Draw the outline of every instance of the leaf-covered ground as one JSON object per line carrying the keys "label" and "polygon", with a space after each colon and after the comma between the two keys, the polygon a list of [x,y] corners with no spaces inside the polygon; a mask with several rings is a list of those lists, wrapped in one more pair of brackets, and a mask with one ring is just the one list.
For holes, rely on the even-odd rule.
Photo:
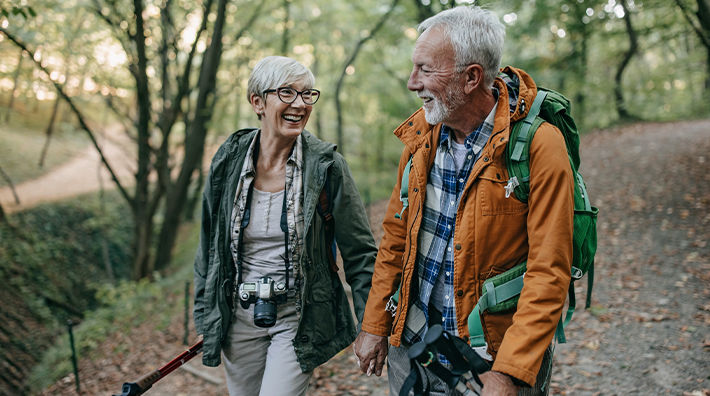
{"label": "leaf-covered ground", "polygon": [[[567,332],[568,344],[558,344],[552,380],[552,394],[575,395],[616,395],[639,394],[710,395],[710,120],[673,123],[643,123],[584,135],[582,142],[582,170],[594,204],[599,207],[598,232],[599,244],[596,262],[593,306],[585,311],[580,306]],[[148,372],[183,351],[181,318],[175,318],[174,324],[168,332],[157,332],[145,324],[129,334],[118,334],[102,346],[99,354],[79,360],[83,395],[118,393],[122,382]],[[360,376],[349,348],[315,371],[309,391],[313,395],[388,395],[386,378]],[[147,395],[226,395],[221,369],[202,369],[197,358],[189,363],[200,375],[181,369],[159,382]],[[68,375],[42,394],[48,395],[75,394],[73,375]],[[373,228],[378,235],[385,205],[379,204],[371,208]],[[583,305],[586,289],[584,279],[577,289],[578,306]]]}

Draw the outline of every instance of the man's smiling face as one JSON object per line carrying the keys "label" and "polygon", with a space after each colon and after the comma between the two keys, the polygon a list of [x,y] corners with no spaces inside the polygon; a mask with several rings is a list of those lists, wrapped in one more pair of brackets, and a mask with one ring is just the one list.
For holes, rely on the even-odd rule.
{"label": "man's smiling face", "polygon": [[455,109],[463,103],[463,86],[460,80],[460,73],[456,69],[453,47],[443,31],[437,28],[429,28],[418,39],[412,56],[413,68],[407,86],[411,90],[415,92],[422,99],[426,119],[429,124],[435,124],[445,121]]}

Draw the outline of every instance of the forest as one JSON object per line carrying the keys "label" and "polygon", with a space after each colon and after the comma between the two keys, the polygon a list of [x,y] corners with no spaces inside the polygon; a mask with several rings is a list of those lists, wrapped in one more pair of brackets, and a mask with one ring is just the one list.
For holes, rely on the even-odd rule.
{"label": "forest", "polygon": [[[247,79],[256,62],[269,54],[294,57],[312,70],[322,97],[315,107],[307,129],[322,139],[333,142],[348,161],[365,205],[373,205],[390,196],[403,146],[391,132],[422,104],[407,87],[418,23],[444,9],[473,4],[493,10],[506,25],[506,42],[502,65],[513,65],[530,73],[539,85],[559,91],[572,101],[572,115],[583,134],[631,125],[704,119],[710,116],[710,0],[263,0],[0,0],[0,186],[8,192],[0,201],[1,259],[6,262],[0,276],[17,277],[20,255],[35,253],[33,243],[41,239],[27,224],[41,225],[43,216],[67,219],[56,209],[23,213],[15,187],[37,178],[85,149],[98,159],[90,175],[102,174],[99,202],[79,205],[95,207],[98,217],[81,214],[61,227],[87,232],[72,244],[96,243],[98,247],[87,254],[101,262],[95,276],[108,282],[150,283],[180,271],[174,264],[195,252],[180,253],[193,222],[199,222],[201,197],[209,161],[218,146],[234,131],[259,124],[246,98]],[[73,306],[78,295],[65,300],[54,294],[28,306],[47,304],[63,318],[85,316],[81,311],[96,308],[103,300]],[[18,364],[0,382],[25,390],[30,365]],[[94,293],[104,286],[90,285],[85,293]],[[42,320],[57,320],[40,308]],[[61,287],[75,289],[79,278]],[[34,363],[42,357],[33,352],[28,360]],[[3,335],[3,346],[14,341]]]}

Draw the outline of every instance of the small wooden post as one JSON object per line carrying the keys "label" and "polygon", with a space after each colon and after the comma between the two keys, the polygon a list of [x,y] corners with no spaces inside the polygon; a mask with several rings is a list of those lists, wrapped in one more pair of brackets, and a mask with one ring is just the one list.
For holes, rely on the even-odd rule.
{"label": "small wooden post", "polygon": [[75,378],[76,390],[77,394],[80,394],[80,383],[78,369],[77,358],[74,339],[72,328],[74,324],[70,319],[67,323],[68,330],[70,342],[70,345],[72,353],[72,361]]}
{"label": "small wooden post", "polygon": [[190,282],[186,280],[185,284],[185,288],[184,311],[184,336],[183,341],[184,345],[188,345],[189,331],[189,308],[190,286]]}

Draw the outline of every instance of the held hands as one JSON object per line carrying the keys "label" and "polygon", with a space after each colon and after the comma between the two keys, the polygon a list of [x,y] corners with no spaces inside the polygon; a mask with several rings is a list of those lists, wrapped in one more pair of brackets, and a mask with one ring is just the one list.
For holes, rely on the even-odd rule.
{"label": "held hands", "polygon": [[370,334],[361,330],[353,344],[353,350],[358,360],[358,365],[362,372],[369,376],[373,373],[378,376],[381,376],[388,349],[388,342],[387,337]]}
{"label": "held hands", "polygon": [[480,378],[483,385],[481,396],[514,396],[518,395],[519,387],[515,385],[509,376],[500,372],[494,371],[488,371],[480,375]]}

